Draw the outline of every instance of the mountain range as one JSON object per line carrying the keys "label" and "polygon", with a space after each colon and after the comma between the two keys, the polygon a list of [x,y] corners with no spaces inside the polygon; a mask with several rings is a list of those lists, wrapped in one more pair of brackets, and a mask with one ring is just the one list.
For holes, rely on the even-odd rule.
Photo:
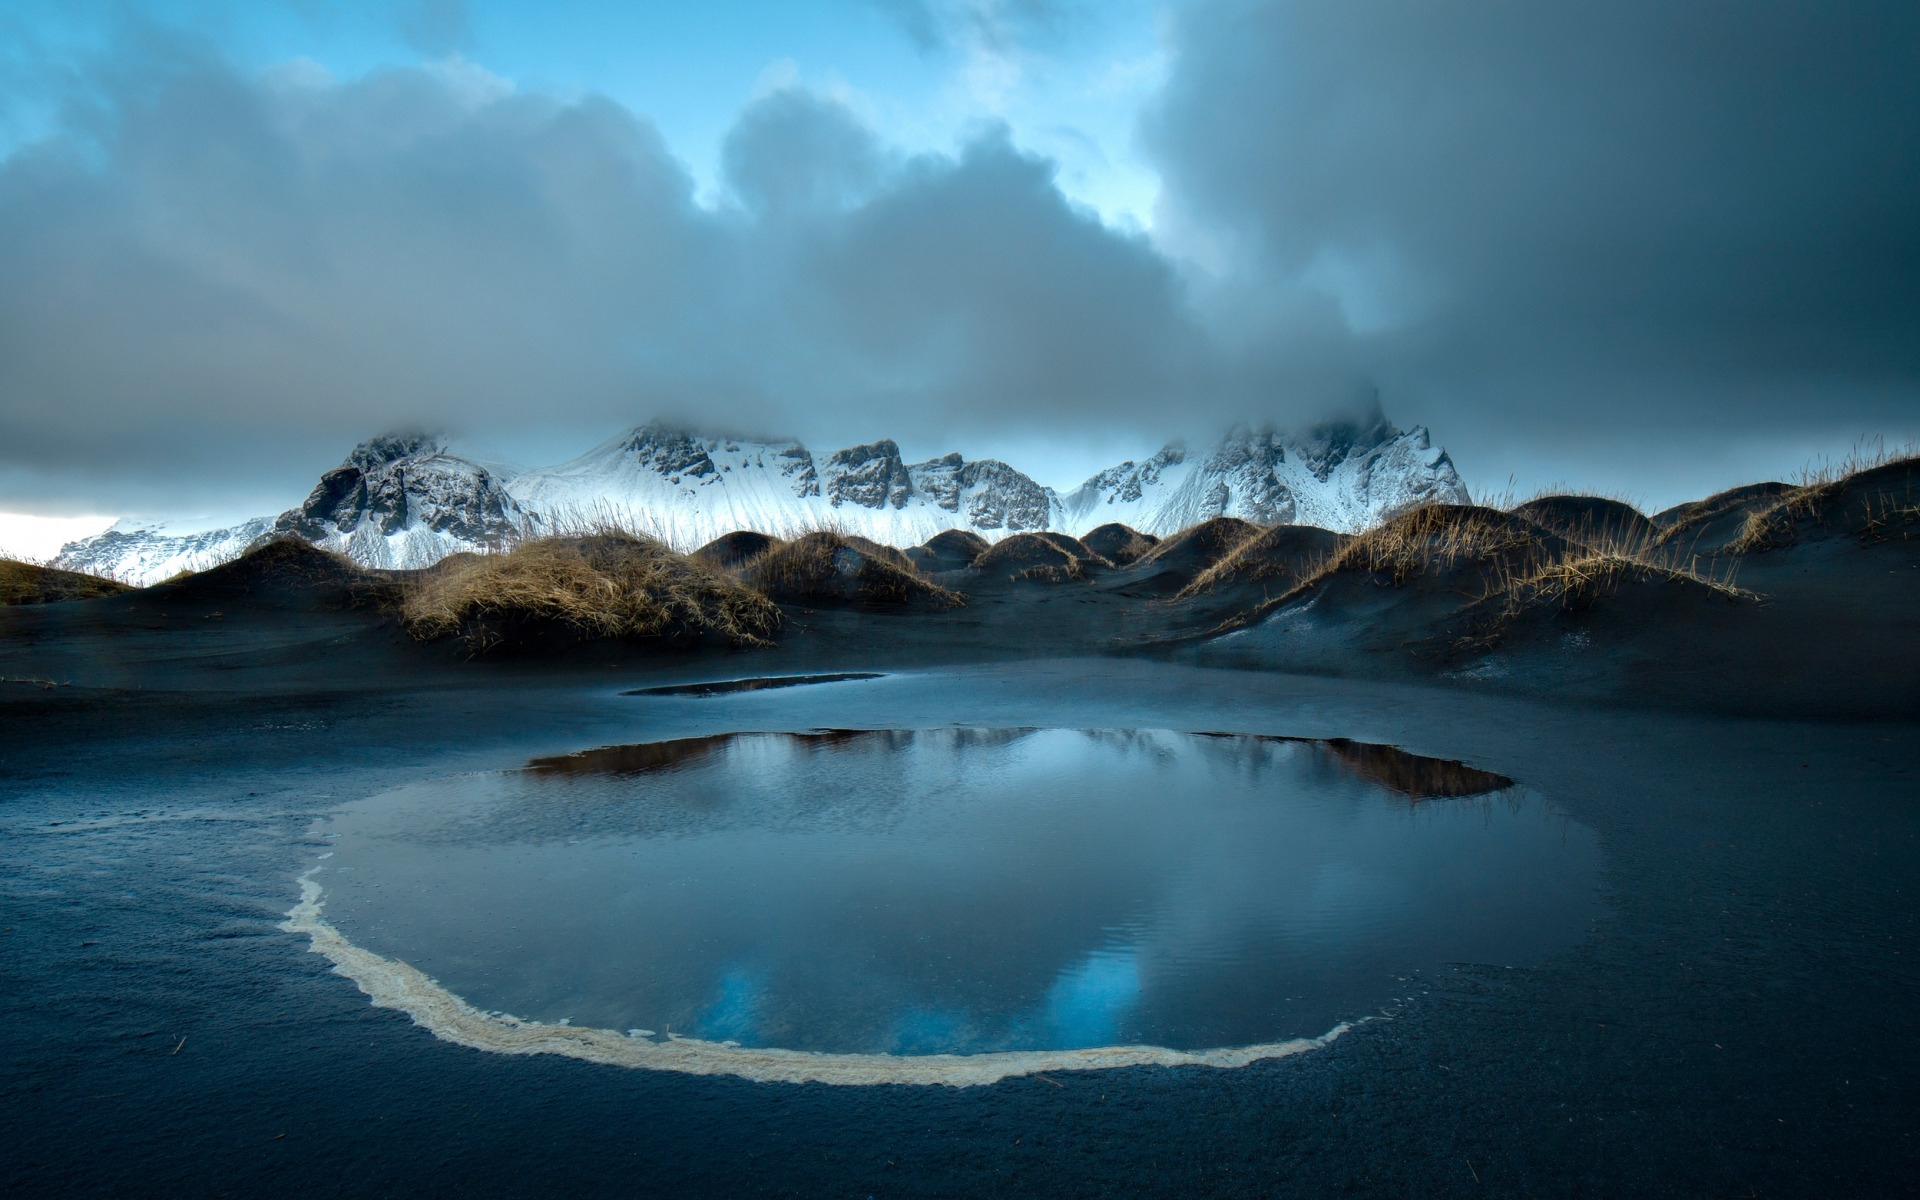
{"label": "mountain range", "polygon": [[522,537],[564,532],[612,520],[687,550],[734,530],[752,529],[782,537],[826,527],[899,547],[917,545],[945,529],[970,529],[992,541],[1015,532],[1050,530],[1076,535],[1114,521],[1160,536],[1222,514],[1268,525],[1296,523],[1352,533],[1412,504],[1467,499],[1453,462],[1421,426],[1402,432],[1377,411],[1366,419],[1328,422],[1296,435],[1269,428],[1235,427],[1204,454],[1173,442],[1145,461],[1123,461],[1062,495],[998,459],[966,460],[958,453],[907,464],[894,440],[881,440],[817,456],[797,441],[761,441],[693,432],[656,422],[630,430],[573,460],[546,468],[507,473],[456,454],[444,439],[423,433],[387,434],[361,443],[292,510],[218,529],[192,530],[134,518],[64,547],[54,564],[142,585],[232,559],[263,538],[292,534],[376,568],[420,568],[455,552],[492,549]]}

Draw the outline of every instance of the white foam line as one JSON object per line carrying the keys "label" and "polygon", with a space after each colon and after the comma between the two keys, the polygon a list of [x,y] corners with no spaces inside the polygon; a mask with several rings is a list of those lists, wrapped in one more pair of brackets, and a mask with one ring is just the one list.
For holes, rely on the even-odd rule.
{"label": "white foam line", "polygon": [[858,1086],[892,1084],[973,1087],[1040,1072],[1101,1070],[1140,1066],[1197,1066],[1232,1069],[1324,1048],[1354,1026],[1344,1021],[1320,1037],[1201,1051],[1137,1045],[1065,1050],[910,1056],[754,1049],[671,1035],[661,1043],[611,1030],[548,1024],[483,1013],[408,964],[382,957],[352,943],[322,917],[322,890],[309,872],[300,877],[301,898],[280,928],[311,936],[311,950],[330,959],[334,972],[353,980],[377,1007],[399,1009],[442,1040],[479,1050],[513,1055],[554,1054],[610,1065],[705,1075],[729,1075],[757,1082],[818,1083]]}

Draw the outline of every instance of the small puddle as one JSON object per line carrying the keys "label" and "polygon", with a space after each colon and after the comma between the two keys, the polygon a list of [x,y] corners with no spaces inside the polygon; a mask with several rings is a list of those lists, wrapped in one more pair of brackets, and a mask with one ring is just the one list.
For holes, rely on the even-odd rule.
{"label": "small puddle", "polygon": [[1153,1062],[1232,1066],[1309,1049],[1421,987],[1421,974],[1456,962],[1528,966],[1580,940],[1596,912],[1599,854],[1593,833],[1502,775],[1369,743],[1159,731],[950,729],[738,734],[598,749],[533,761],[525,769],[422,782],[344,808],[325,824],[331,848],[292,923],[367,990],[454,1041],[510,1052],[559,1052],[602,1061],[767,1079],[978,1084],[1012,1074]]}
{"label": "small puddle", "polygon": [[882,673],[864,672],[805,675],[761,677],[660,686],[622,691],[622,695],[659,697],[682,696],[704,697],[780,688],[884,678]]}

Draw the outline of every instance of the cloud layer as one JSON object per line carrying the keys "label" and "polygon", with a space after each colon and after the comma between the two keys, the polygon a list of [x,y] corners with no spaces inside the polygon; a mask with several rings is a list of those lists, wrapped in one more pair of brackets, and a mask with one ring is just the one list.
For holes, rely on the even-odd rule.
{"label": "cloud layer", "polygon": [[749,105],[726,142],[724,162],[738,202],[712,209],[695,204],[692,183],[646,120],[604,99],[521,94],[476,70],[395,69],[346,83],[298,67],[251,79],[212,57],[152,55],[107,78],[61,134],[0,165],[0,436],[8,466],[128,471],[220,465],[236,445],[340,444],[396,422],[426,422],[485,432],[543,424],[596,432],[660,414],[740,429],[831,437],[955,437],[993,427],[1054,430],[1092,419],[1151,428],[1177,425],[1181,400],[1218,417],[1251,390],[1228,379],[1175,269],[1144,237],[1115,232],[1062,198],[1047,163],[1019,152],[1001,129],[986,127],[952,155],[904,156],[884,146],[842,105],[801,89],[780,90]]}
{"label": "cloud layer", "polygon": [[[69,496],[109,505],[158,504],[184,486],[293,490],[359,436],[403,422],[448,426],[501,441],[539,429],[585,440],[655,415],[831,442],[894,435],[932,450],[992,440],[1211,434],[1233,419],[1307,420],[1379,387],[1391,415],[1431,423],[1476,483],[1514,471],[1656,490],[1620,462],[1664,468],[1727,443],[1914,429],[1920,394],[1920,13],[1903,4],[1449,3],[1201,1],[1178,10],[1168,32],[1172,71],[1140,134],[1165,187],[1153,236],[1110,228],[1062,196],[1051,165],[988,124],[947,154],[909,154],[882,141],[839,101],[795,86],[761,96],[739,113],[723,149],[727,198],[706,204],[648,119],[604,98],[521,91],[475,67],[395,68],[344,81],[299,63],[255,74],[202,47],[148,32],[123,43],[68,88],[54,132],[0,162],[0,501]],[[1072,27],[1049,5],[894,5],[927,38],[971,13]],[[417,4],[421,44],[457,44],[461,5]]]}
{"label": "cloud layer", "polygon": [[1186,11],[1180,25],[1181,65],[1145,128],[1167,180],[1168,234],[1224,262],[1252,303],[1302,288],[1333,294],[1360,341],[1360,360],[1389,393],[1428,412],[1450,438],[1522,429],[1537,439],[1620,434],[1622,442],[1745,429],[1782,432],[1832,419],[1862,428],[1914,421],[1920,395],[1920,10],[1909,4],[1681,3],[1665,0],[1303,3],[1208,4]]}

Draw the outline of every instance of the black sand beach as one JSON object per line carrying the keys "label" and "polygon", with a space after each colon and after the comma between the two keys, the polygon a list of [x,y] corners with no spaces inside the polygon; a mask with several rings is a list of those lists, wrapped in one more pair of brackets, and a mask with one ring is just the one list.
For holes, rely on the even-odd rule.
{"label": "black sand beach", "polygon": [[[14,1194],[529,1194],[576,1191],[690,1195],[1268,1194],[1891,1195],[1911,1190],[1920,1039],[1911,998],[1920,964],[1913,608],[1915,542],[1842,534],[1748,559],[1738,584],[1773,598],[1688,624],[1593,608],[1582,659],[1563,652],[1568,629],[1502,643],[1504,671],[1401,653],[1377,616],[1372,644],[1341,657],[1269,630],[1250,652],[1191,637],[1247,606],[1244,591],[1204,607],[1165,604],[1166,582],[1116,568],[1075,584],[953,576],[969,603],[944,613],[791,606],[778,648],[736,652],[591,642],[473,660],[455,645],[412,641],[357,578],[247,564],[119,597],[6,609],[0,675],[6,1021],[0,1177]],[[1052,1073],[976,1088],[762,1084],[482,1052],[449,1044],[368,999],[280,925],[314,856],[313,821],[338,805],[402,783],[608,746],[737,731],[958,726],[1223,730],[1391,745],[1513,778],[1598,835],[1601,915],[1579,945],[1538,964],[1458,963],[1405,980],[1375,1018],[1322,1050],[1231,1070],[1191,1067]],[[802,674],[881,675],[777,688],[677,687]]]}

